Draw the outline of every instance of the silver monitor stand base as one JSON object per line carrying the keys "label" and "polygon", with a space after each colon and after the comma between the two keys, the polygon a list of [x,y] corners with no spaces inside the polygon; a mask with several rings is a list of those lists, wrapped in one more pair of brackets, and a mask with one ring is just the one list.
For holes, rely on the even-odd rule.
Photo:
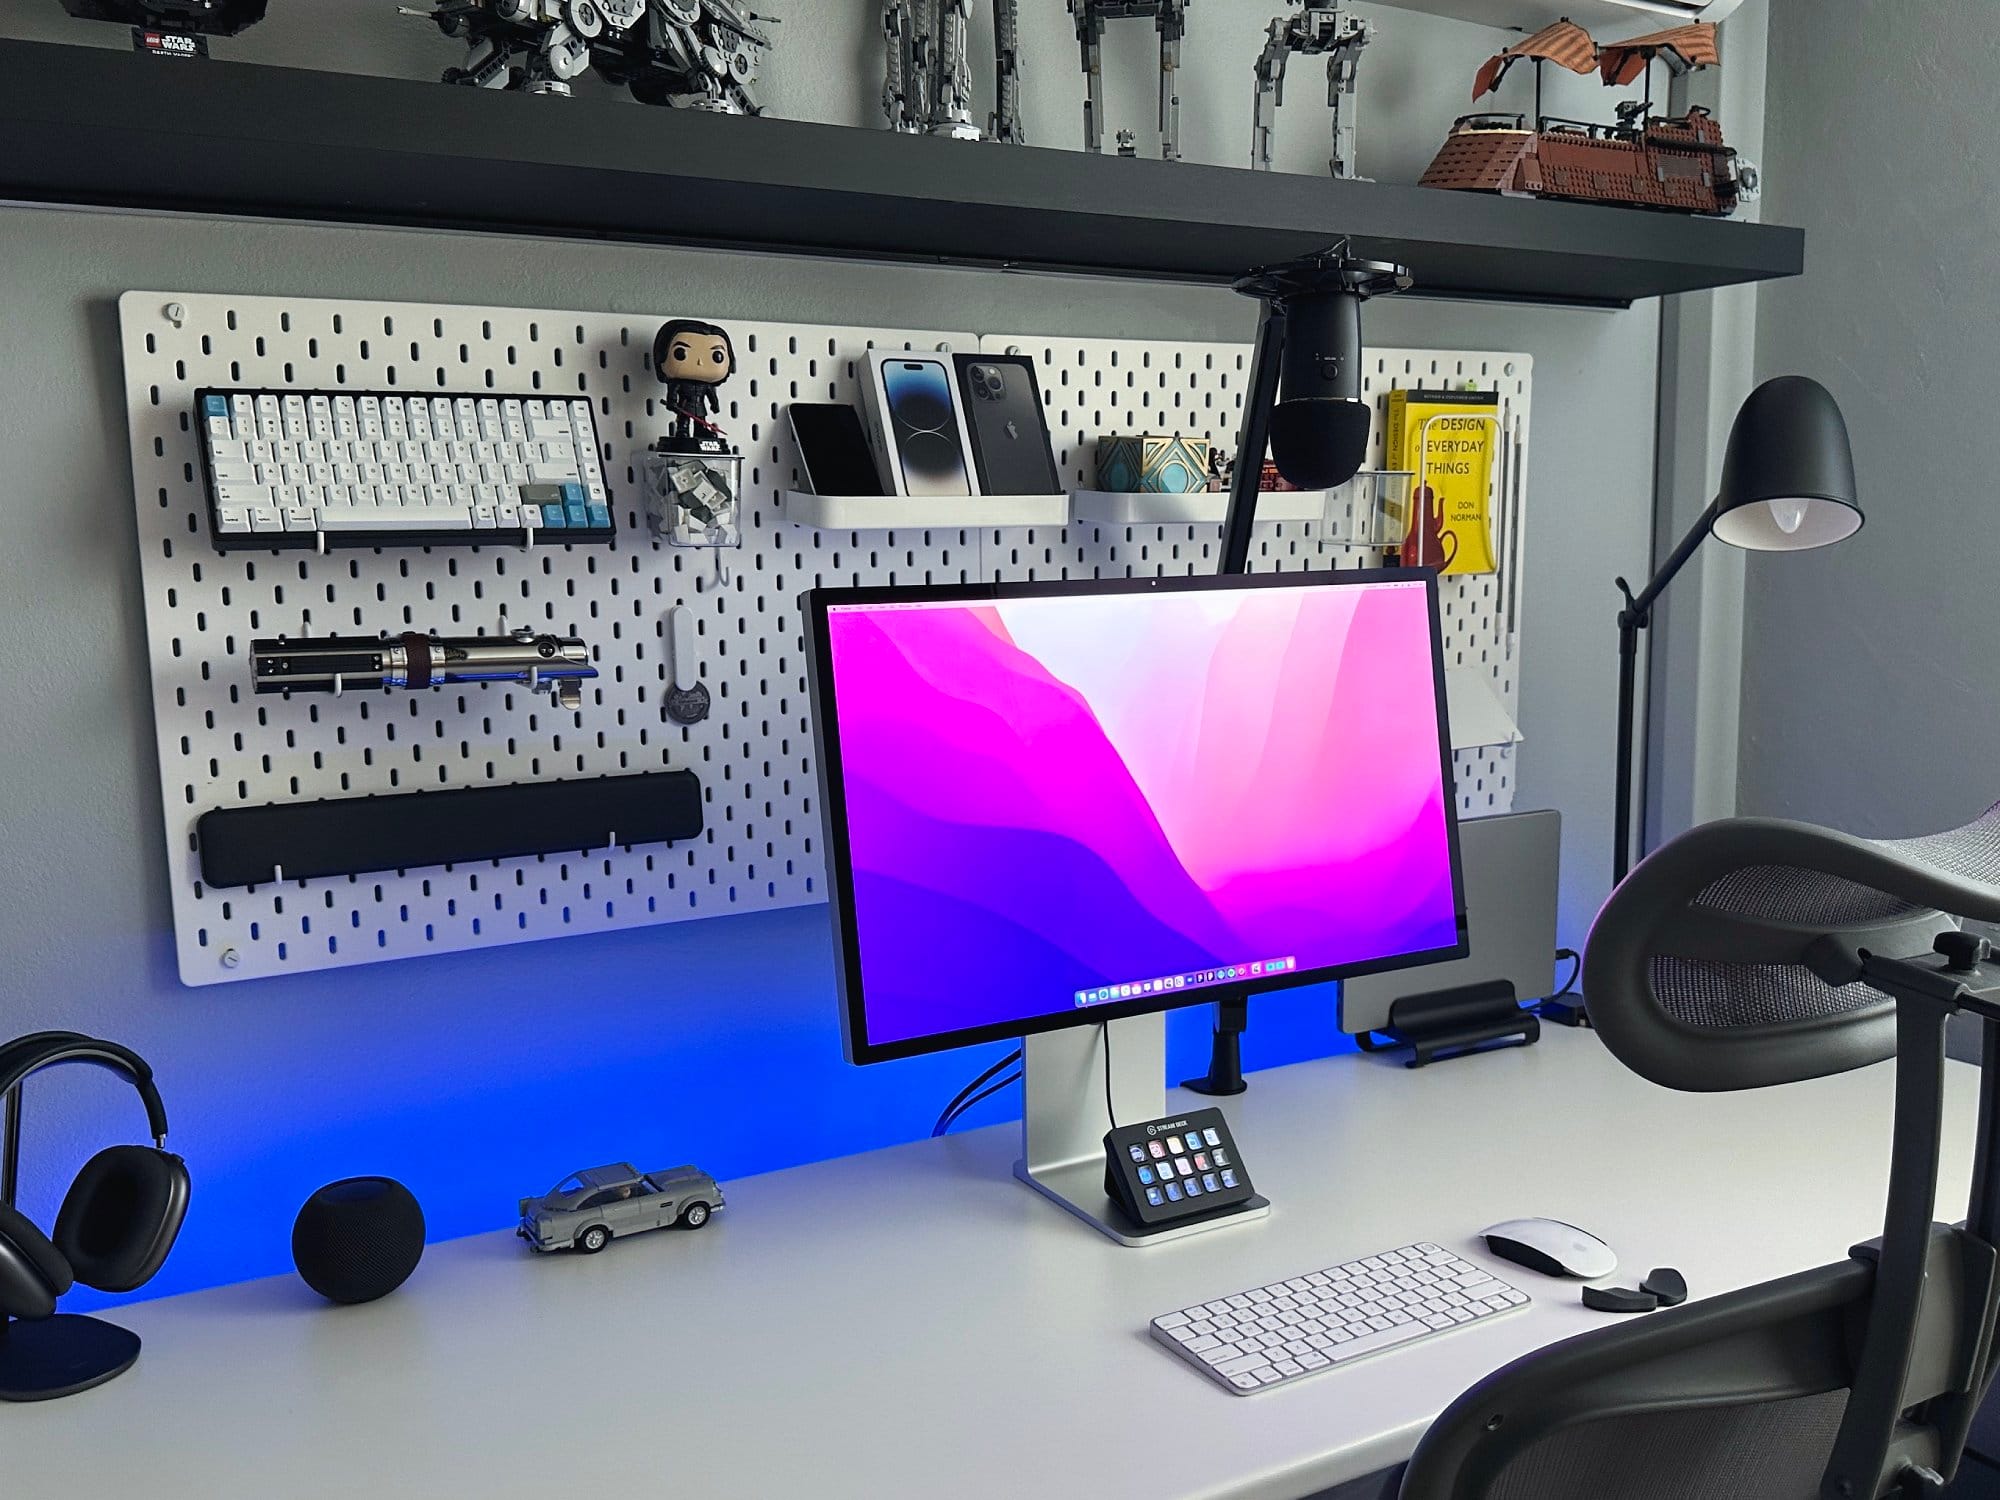
{"label": "silver monitor stand base", "polygon": [[[1127,1246],[1153,1245],[1267,1217],[1271,1205],[1260,1196],[1218,1216],[1156,1228],[1142,1226],[1129,1219],[1105,1191],[1104,1134],[1111,1128],[1113,1111],[1121,1124],[1154,1120],[1165,1114],[1165,1021],[1158,1014],[1111,1021],[1107,1028],[1079,1026],[1024,1038],[1023,1156],[1014,1169],[1018,1179],[1113,1240]],[[1106,1034],[1110,1048],[1110,1096],[1106,1101]]]}

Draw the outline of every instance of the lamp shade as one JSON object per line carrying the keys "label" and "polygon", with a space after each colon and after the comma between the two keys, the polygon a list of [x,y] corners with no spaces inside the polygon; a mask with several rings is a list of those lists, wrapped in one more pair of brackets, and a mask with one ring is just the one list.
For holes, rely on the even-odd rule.
{"label": "lamp shade", "polygon": [[1846,424],[1836,401],[1822,384],[1802,376],[1784,376],[1763,383],[1745,401],[1732,428],[1711,527],[1714,535],[1729,545],[1760,551],[1806,550],[1836,543],[1856,533],[1864,523]]}

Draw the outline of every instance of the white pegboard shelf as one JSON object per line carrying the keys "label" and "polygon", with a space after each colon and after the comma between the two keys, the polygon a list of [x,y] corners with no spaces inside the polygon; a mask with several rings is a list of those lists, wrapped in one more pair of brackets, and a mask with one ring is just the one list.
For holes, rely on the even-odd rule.
{"label": "white pegboard shelf", "polygon": [[[1209,524],[1220,526],[1225,519],[1229,498],[1227,491],[1167,492],[1117,492],[1089,489],[1072,491],[1073,515],[1080,521],[1123,526]],[[1260,491],[1256,517],[1261,522],[1320,522],[1326,510],[1327,491]]]}
{"label": "white pegboard shelf", "polygon": [[[1220,544],[1216,525],[1068,521],[1069,495],[1033,497],[999,523],[971,506],[940,517],[937,502],[850,497],[874,513],[820,511],[816,529],[786,509],[807,483],[785,413],[799,399],[857,403],[866,349],[1019,349],[1035,359],[1060,475],[1082,489],[1101,433],[1168,430],[1232,442],[1248,380],[1248,345],[1078,339],[731,321],[739,362],[717,418],[745,455],[741,547],[724,553],[671,548],[646,528],[637,464],[666,420],[647,358],[659,322],[688,308],[643,315],[176,292],[128,292],[119,304],[148,652],[176,950],[183,982],[197,985],[819,902],[825,894],[798,596],[808,587],[1176,576],[1214,572]],[[192,399],[200,386],[564,394],[592,403],[618,530],[609,545],[505,547],[215,553],[208,539]],[[201,884],[196,822],[211,809],[613,775],[656,769],[692,770],[702,785],[704,831],[688,841],[213,890]],[[582,636],[600,673],[572,712],[504,683],[290,701],[254,696],[247,655],[256,636],[505,630],[521,625]],[[1517,701],[1520,526],[1507,526],[1504,573],[1443,580],[1446,668],[1479,675],[1501,713],[1484,713],[1503,737]],[[1369,349],[1363,391],[1377,409],[1369,456],[1377,466],[1389,389],[1473,380],[1495,387],[1525,457],[1531,363],[1524,355]],[[1355,567],[1378,558],[1307,522],[1266,515],[1255,528],[1249,565],[1258,572]],[[1495,743],[1453,755],[1459,807],[1468,817],[1509,809],[1514,747]],[[669,610],[689,609],[709,717],[683,726],[667,713]]]}
{"label": "white pegboard shelf", "polygon": [[930,531],[1061,526],[1068,520],[1068,495],[984,496],[825,496],[788,488],[778,498],[778,508],[785,521],[822,531]]}

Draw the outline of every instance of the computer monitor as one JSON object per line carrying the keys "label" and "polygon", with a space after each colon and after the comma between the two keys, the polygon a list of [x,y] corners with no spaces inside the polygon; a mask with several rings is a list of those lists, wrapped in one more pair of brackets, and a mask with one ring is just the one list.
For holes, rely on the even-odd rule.
{"label": "computer monitor", "polygon": [[847,1057],[867,1063],[1461,956],[1465,947],[1435,579],[1423,571],[1345,572],[817,590],[805,596],[815,735]]}

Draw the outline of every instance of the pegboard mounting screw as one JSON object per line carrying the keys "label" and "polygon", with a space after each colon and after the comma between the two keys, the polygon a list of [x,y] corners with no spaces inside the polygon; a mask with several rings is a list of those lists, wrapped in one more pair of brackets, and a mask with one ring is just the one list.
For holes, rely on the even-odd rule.
{"label": "pegboard mounting screw", "polygon": [[177,329],[184,326],[186,315],[186,309],[182,303],[177,301],[166,303],[162,310],[163,317]]}
{"label": "pegboard mounting screw", "polygon": [[234,969],[240,965],[241,957],[237,949],[231,947],[223,949],[219,958],[221,966],[227,969]]}

